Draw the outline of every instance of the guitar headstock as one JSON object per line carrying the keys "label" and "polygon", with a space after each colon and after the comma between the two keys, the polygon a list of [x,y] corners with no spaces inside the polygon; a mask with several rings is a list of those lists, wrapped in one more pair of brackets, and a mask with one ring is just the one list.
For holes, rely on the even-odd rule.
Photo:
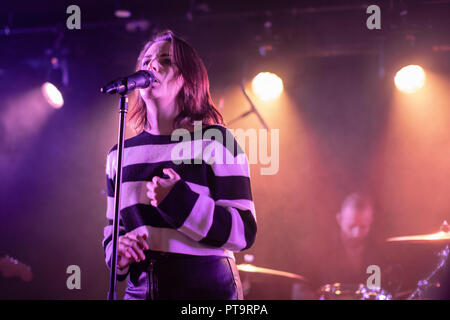
{"label": "guitar headstock", "polygon": [[3,277],[20,277],[24,281],[31,281],[33,276],[30,266],[24,264],[16,259],[15,259],[7,255],[0,258],[0,272]]}

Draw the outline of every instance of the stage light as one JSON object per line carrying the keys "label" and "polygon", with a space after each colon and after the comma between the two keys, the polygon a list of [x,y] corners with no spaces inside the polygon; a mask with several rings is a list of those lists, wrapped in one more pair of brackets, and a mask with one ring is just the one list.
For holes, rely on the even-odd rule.
{"label": "stage light", "polygon": [[275,99],[280,96],[283,90],[283,82],[276,74],[268,72],[261,72],[253,79],[252,84],[252,89],[255,94],[263,101],[267,101]]}
{"label": "stage light", "polygon": [[130,18],[131,16],[131,12],[127,10],[115,10],[115,12],[114,13],[117,18],[123,18],[121,19]]}
{"label": "stage light", "polygon": [[49,105],[55,108],[61,108],[64,104],[63,94],[67,91],[68,85],[68,73],[67,62],[65,58],[61,59],[55,56],[50,59],[50,67],[47,76],[46,81],[41,87],[41,91],[45,99]]}
{"label": "stage light", "polygon": [[45,82],[41,87],[41,90],[43,95],[46,100],[52,107],[57,108],[61,108],[64,104],[63,96],[56,86],[49,82]]}
{"label": "stage light", "polygon": [[398,71],[394,79],[395,84],[398,89],[403,92],[407,93],[411,93],[415,92],[424,86],[425,82],[425,73],[422,67],[415,65],[409,65],[405,67]]}
{"label": "stage light", "polygon": [[114,14],[117,18],[126,19],[126,18],[130,18],[132,14],[130,10],[127,9],[124,5],[124,1],[116,0],[114,2]]}

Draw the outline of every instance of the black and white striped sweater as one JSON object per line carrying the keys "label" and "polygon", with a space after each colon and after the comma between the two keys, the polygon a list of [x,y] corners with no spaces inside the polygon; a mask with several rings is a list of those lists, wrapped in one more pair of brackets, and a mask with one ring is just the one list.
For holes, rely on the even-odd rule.
{"label": "black and white striped sweater", "polygon": [[[129,232],[146,232],[147,241],[151,250],[204,256],[209,255],[223,256],[234,258],[233,252],[241,251],[250,247],[254,242],[257,230],[255,208],[252,198],[249,169],[247,158],[229,130],[219,125],[212,125],[196,132],[185,132],[184,136],[174,141],[171,135],[153,135],[145,131],[125,141],[121,196],[120,224],[119,235]],[[108,224],[104,230],[103,246],[107,265],[111,263],[114,208],[114,197],[117,149],[117,144],[108,153],[106,167],[107,193],[107,208],[106,213]],[[171,167],[182,177],[157,207],[152,206],[146,194],[147,190],[146,185],[155,176],[166,178],[161,170]],[[128,269],[118,270],[118,274],[125,275]],[[221,138],[217,139],[217,134],[222,134]]]}

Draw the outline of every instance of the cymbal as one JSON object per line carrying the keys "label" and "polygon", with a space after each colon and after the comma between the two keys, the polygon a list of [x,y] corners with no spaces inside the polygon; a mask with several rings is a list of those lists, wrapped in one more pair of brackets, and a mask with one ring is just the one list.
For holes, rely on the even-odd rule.
{"label": "cymbal", "polygon": [[295,279],[306,281],[306,278],[300,275],[293,273],[266,268],[258,267],[255,266],[250,264],[239,264],[241,265],[237,265],[237,269],[241,271],[253,273],[260,273],[274,275],[290,278]]}
{"label": "cymbal", "polygon": [[448,224],[445,220],[441,227],[439,232],[429,234],[415,235],[395,237],[388,238],[386,241],[391,242],[395,242],[418,243],[450,243],[450,229]]}

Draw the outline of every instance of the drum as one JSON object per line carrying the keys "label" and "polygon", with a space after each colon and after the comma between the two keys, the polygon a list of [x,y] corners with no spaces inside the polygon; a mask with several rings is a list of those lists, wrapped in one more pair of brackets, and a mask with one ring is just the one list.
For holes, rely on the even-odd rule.
{"label": "drum", "polygon": [[392,300],[392,295],[386,291],[380,288],[369,288],[361,284],[356,285],[354,284],[349,284],[336,283],[332,284],[326,284],[320,288],[319,299],[322,300]]}

